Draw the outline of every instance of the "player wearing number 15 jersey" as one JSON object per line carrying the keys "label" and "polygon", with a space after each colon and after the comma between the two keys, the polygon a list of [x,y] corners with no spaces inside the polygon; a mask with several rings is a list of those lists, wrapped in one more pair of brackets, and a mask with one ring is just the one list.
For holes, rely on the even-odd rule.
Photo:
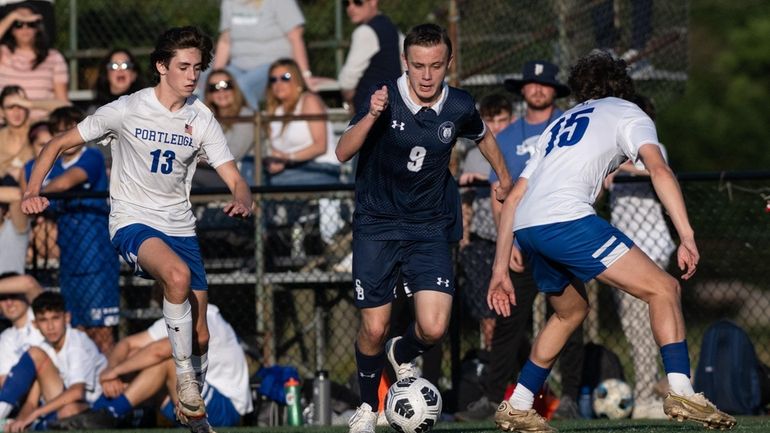
{"label": "player wearing number 15 jersey", "polygon": [[164,292],[163,310],[177,372],[178,417],[195,431],[210,432],[205,416],[205,405],[199,391],[207,369],[208,331],[206,322],[207,284],[194,227],[195,223],[189,199],[190,181],[199,158],[203,155],[233,193],[234,200],[223,208],[228,215],[248,217],[251,213],[252,201],[247,184],[240,175],[229,152],[221,129],[208,109],[192,95],[201,72],[211,62],[212,40],[194,27],[171,28],[161,35],[150,58],[158,82],[156,86],[121,98],[101,108],[72,129],[50,141],[43,149],[32,172],[22,206],[26,213],[39,213],[48,205],[48,200],[39,196],[40,184],[59,153],[89,140],[108,138],[112,142],[113,162],[110,183],[110,232],[113,244],[138,275],[156,280]]}
{"label": "player wearing number 15 jersey", "polygon": [[[372,94],[368,106],[362,107],[340,140],[335,154],[344,162],[358,153],[359,158],[356,176],[356,207],[353,225],[353,274],[356,306],[361,309],[362,319],[355,350],[362,404],[350,420],[350,433],[373,432],[377,415],[372,409],[378,407],[378,386],[386,358],[393,366],[399,379],[416,374],[412,360],[431,347],[444,335],[449,319],[454,288],[450,243],[460,240],[462,226],[459,195],[456,183],[448,169],[451,151],[458,136],[474,140],[500,177],[501,183],[496,192],[498,199],[504,199],[511,188],[511,180],[492,134],[488,132],[469,94],[445,85],[444,78],[452,58],[451,43],[445,31],[436,25],[424,24],[416,27],[405,37],[404,48],[405,75],[394,81],[384,83]],[[416,323],[410,326],[403,337],[397,337],[384,344],[389,325],[394,288],[399,276],[414,294]]]}
{"label": "player wearing number 15 jersey", "polygon": [[[664,410],[669,417],[694,420],[710,428],[730,428],[736,423],[734,418],[720,411],[701,394],[695,394],[689,379],[690,366],[680,301],[680,286],[676,279],[661,269],[622,232],[597,216],[592,206],[600,191],[605,177],[625,161],[642,162],[649,172],[653,186],[669,214],[681,241],[677,256],[683,279],[689,279],[695,273],[699,255],[679,185],[662,154],[654,123],[638,106],[626,100],[634,96],[633,84],[626,72],[626,64],[604,52],[595,52],[579,60],[570,72],[569,85],[579,103],[549,125],[539,139],[536,151],[504,205],[498,234],[497,251],[487,299],[490,307],[506,317],[515,298],[508,271],[509,262],[525,262],[532,270],[539,289],[546,293],[554,312],[534,342],[530,356],[521,371],[514,393],[498,407],[494,421],[504,431],[555,431],[532,408],[534,395],[544,383],[568,337],[582,323],[588,312],[587,295],[569,282],[574,277],[586,282],[594,278],[624,291],[648,303],[653,334],[659,346],[671,391],[664,401]],[[511,249],[514,234],[521,248],[521,253]]]}

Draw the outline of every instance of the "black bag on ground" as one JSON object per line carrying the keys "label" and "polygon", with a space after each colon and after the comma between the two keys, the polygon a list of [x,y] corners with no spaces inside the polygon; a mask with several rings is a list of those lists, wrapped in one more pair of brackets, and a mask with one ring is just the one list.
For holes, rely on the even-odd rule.
{"label": "black bag on ground", "polygon": [[763,373],[762,366],[757,357],[755,349],[747,333],[739,326],[729,320],[719,320],[708,328],[703,337],[700,356],[695,374],[694,389],[699,392],[703,392],[706,397],[722,410],[732,415],[755,415],[761,412],[763,404],[763,381],[761,377]]}
{"label": "black bag on ground", "polygon": [[609,349],[602,345],[594,343],[586,343],[581,381],[581,388],[587,386],[592,390],[600,383],[607,379],[613,378],[625,381],[622,365],[618,356]]}

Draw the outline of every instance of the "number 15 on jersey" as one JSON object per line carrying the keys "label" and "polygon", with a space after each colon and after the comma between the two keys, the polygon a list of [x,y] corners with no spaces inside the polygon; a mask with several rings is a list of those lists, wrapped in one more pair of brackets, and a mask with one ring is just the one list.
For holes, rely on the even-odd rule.
{"label": "number 15 on jersey", "polygon": [[555,146],[560,147],[574,146],[581,140],[589,124],[590,120],[589,114],[594,111],[594,107],[572,113],[567,119],[563,117],[550,129],[550,140],[546,148],[545,155],[547,156]]}

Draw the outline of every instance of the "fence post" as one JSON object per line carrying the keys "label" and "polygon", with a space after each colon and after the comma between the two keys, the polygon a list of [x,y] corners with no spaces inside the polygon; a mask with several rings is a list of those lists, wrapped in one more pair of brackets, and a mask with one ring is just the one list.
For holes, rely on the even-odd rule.
{"label": "fence post", "polygon": [[78,90],[78,58],[76,55],[78,48],[77,25],[77,0],[70,0],[69,29],[69,38],[70,58],[69,62],[70,86],[70,90]]}

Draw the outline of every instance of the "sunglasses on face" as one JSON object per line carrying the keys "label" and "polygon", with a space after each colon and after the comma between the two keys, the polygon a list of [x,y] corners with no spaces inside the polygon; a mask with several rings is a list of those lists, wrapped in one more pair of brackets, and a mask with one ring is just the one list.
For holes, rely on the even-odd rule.
{"label": "sunglasses on face", "polygon": [[32,28],[37,28],[39,25],[41,21],[40,20],[29,22],[22,21],[16,20],[13,24],[13,28],[18,29],[25,28],[23,27]]}
{"label": "sunglasses on face", "polygon": [[10,105],[2,107],[2,109],[8,111],[8,110],[17,109],[24,109],[26,108],[20,105],[14,104],[12,105]]}
{"label": "sunglasses on face", "polygon": [[130,70],[134,67],[133,63],[129,62],[111,62],[106,65],[107,70],[117,71],[118,70]]}
{"label": "sunglasses on face", "polygon": [[225,80],[220,80],[220,81],[213,83],[208,83],[208,91],[212,92],[216,92],[218,91],[231,89],[233,87],[233,83],[231,81]]}
{"label": "sunglasses on face", "polygon": [[356,6],[362,6],[365,0],[354,0],[350,1],[348,0],[344,0],[342,3],[344,7],[348,7],[350,4],[354,4]]}
{"label": "sunglasses on face", "polygon": [[269,79],[269,83],[272,84],[278,82],[279,80],[283,82],[288,82],[291,80],[292,76],[291,72],[287,72],[279,76],[270,76]]}

